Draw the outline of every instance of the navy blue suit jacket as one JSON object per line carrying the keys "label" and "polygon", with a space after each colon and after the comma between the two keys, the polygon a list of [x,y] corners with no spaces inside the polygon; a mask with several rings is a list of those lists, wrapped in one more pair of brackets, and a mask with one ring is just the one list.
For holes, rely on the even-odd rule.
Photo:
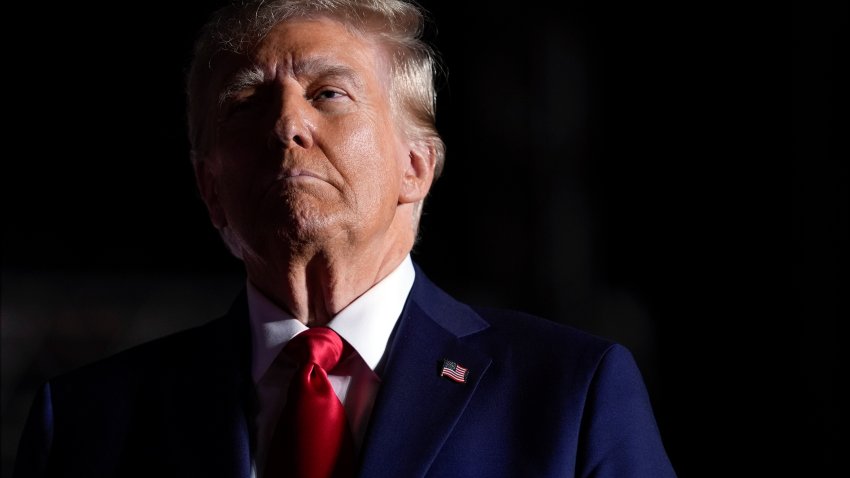
{"label": "navy blue suit jacket", "polygon": [[[662,444],[645,386],[632,356],[624,347],[563,325],[524,314],[502,310],[473,308],[457,301],[431,283],[417,267],[415,283],[378,371],[382,379],[360,457],[359,477],[635,477],[662,478],[675,476]],[[243,293],[225,316],[207,324],[144,344],[48,381],[36,397],[19,448],[14,477],[250,477],[255,398],[251,378],[247,305]],[[444,357],[469,368],[468,382],[460,384],[439,375]]]}

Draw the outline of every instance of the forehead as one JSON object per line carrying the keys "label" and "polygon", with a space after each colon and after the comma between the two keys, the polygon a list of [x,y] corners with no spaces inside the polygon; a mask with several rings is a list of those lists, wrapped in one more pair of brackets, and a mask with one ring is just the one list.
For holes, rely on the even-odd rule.
{"label": "forehead", "polygon": [[247,56],[242,58],[241,65],[236,66],[236,70],[249,66],[260,69],[267,79],[283,75],[290,75],[298,78],[318,76],[325,70],[349,70],[357,74],[366,83],[374,81],[385,83],[387,70],[383,51],[375,40],[369,35],[355,33],[338,21],[323,17],[312,19],[294,19],[283,22],[274,27]]}

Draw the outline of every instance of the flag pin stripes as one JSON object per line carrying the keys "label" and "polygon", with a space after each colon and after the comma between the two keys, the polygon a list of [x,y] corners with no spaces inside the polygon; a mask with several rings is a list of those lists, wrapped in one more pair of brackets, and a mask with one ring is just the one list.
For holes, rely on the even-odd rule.
{"label": "flag pin stripes", "polygon": [[444,376],[458,383],[466,383],[469,373],[468,369],[451,360],[443,359],[440,375],[442,377]]}

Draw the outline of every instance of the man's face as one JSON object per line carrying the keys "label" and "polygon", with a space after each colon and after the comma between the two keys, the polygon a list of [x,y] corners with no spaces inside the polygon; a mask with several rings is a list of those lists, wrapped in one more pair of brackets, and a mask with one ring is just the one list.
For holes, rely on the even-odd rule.
{"label": "man's face", "polygon": [[294,249],[328,241],[361,242],[379,241],[391,223],[397,208],[410,149],[393,117],[390,104],[388,68],[381,47],[348,32],[343,25],[327,19],[290,21],[277,26],[247,59],[232,60],[211,79],[223,96],[214,121],[215,130],[210,156],[203,165],[204,196],[216,227],[227,226],[238,236],[240,245],[266,259],[283,248]]}

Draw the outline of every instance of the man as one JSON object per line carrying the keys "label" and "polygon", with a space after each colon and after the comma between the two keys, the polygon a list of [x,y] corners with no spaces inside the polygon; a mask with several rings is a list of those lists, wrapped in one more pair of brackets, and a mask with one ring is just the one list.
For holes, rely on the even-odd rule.
{"label": "man", "polygon": [[[663,447],[641,376],[629,352],[621,346],[545,320],[513,312],[468,307],[439,290],[410,259],[422,205],[443,164],[444,148],[434,126],[433,54],[420,39],[423,17],[416,6],[396,0],[251,1],[221,10],[202,31],[188,79],[188,113],[192,156],[199,188],[212,222],[234,255],[244,261],[248,284],[227,315],[206,325],[148,343],[50,381],[37,396],[19,450],[15,476],[166,476],[243,477],[300,476],[427,477],[674,477]],[[332,366],[291,355],[291,349],[316,332],[338,345]],[[329,393],[318,406],[307,398],[315,387]],[[324,434],[314,445],[305,445],[317,431]]]}

